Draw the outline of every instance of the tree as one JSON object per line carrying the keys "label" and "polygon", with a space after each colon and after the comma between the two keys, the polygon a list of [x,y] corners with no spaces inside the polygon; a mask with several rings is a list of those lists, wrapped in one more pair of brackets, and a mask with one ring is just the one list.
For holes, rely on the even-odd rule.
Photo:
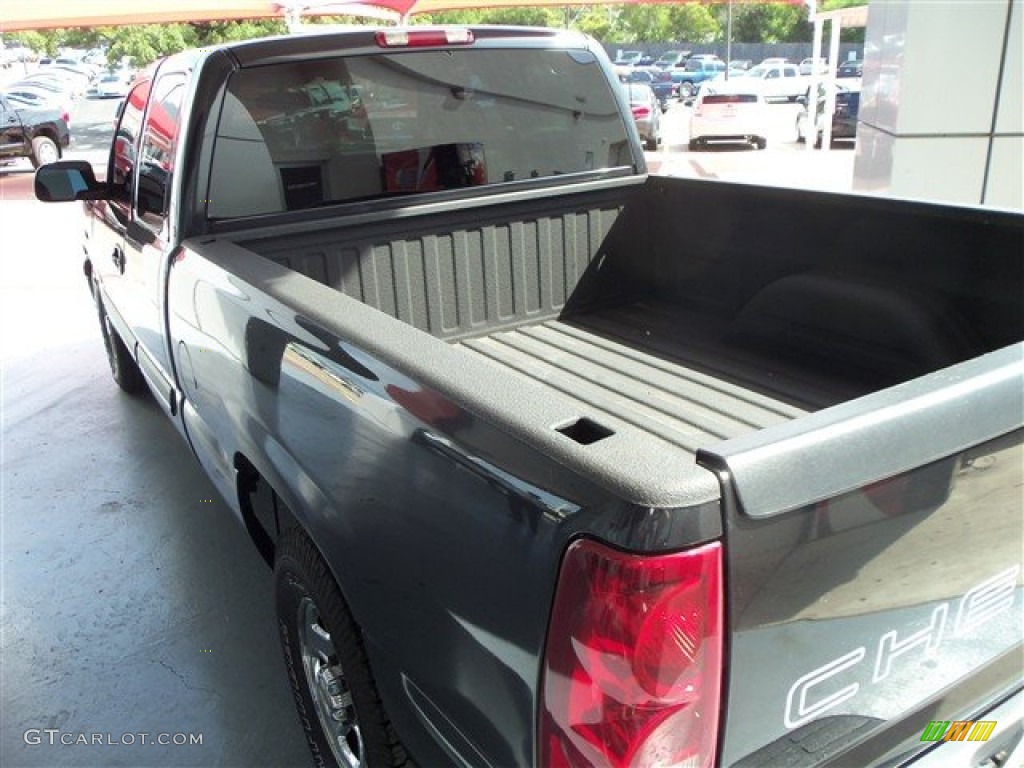
{"label": "tree", "polygon": [[[735,4],[733,8],[733,40],[737,42],[763,43],[794,42],[805,42],[811,40],[811,28],[807,22],[808,10],[805,6],[797,6],[781,4]],[[723,19],[726,12],[726,6],[720,6],[719,13]]]}
{"label": "tree", "polygon": [[618,27],[617,22],[618,11],[613,7],[607,6],[586,6],[574,20],[572,27],[603,42],[623,42],[616,36]]}
{"label": "tree", "polygon": [[201,47],[232,41],[244,40],[267,36],[287,34],[287,29],[284,20],[267,20],[204,22],[196,22],[190,24],[194,33],[197,45]]}
{"label": "tree", "polygon": [[170,24],[121,27],[111,42],[107,55],[109,61],[116,62],[127,56],[135,66],[142,67],[161,57],[175,53],[198,45],[198,36],[191,26],[184,24]]}
{"label": "tree", "polygon": [[670,23],[674,31],[674,36],[676,40],[694,43],[710,43],[724,38],[724,29],[707,6],[696,3],[674,5],[669,7]]}
{"label": "tree", "polygon": [[623,8],[619,17],[623,42],[667,42],[674,40],[674,31],[670,14],[670,8],[666,5],[634,5]]}
{"label": "tree", "polygon": [[8,42],[19,42],[35,52],[51,56],[56,56],[59,48],[59,30],[52,30],[38,31],[32,30],[6,34],[5,36]]}
{"label": "tree", "polygon": [[509,7],[474,10],[448,11],[419,15],[413,17],[413,23],[432,25],[459,24],[473,25],[478,24],[554,27],[561,26],[561,10],[549,7]]}

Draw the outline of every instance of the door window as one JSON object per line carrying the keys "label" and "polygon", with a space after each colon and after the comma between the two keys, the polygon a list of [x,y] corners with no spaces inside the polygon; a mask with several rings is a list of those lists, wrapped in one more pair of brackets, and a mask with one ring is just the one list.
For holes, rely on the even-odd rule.
{"label": "door window", "polygon": [[130,91],[123,106],[121,116],[115,134],[108,166],[108,178],[111,184],[112,193],[111,202],[122,205],[125,209],[130,205],[132,194],[131,186],[136,163],[137,143],[144,110],[149,94],[151,81],[145,80]]}
{"label": "door window", "polygon": [[166,218],[168,191],[173,169],[173,151],[179,127],[179,115],[185,88],[185,76],[180,74],[173,74],[160,78],[156,84],[144,127],[140,154],[139,177],[135,209],[138,217],[156,233],[161,229]]}

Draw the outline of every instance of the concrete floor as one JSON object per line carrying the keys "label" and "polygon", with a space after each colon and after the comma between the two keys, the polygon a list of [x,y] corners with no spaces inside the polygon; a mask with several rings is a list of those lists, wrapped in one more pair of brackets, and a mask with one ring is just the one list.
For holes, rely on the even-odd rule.
{"label": "concrete floor", "polygon": [[[150,399],[122,396],[110,379],[91,300],[81,273],[79,208],[0,199],[0,331],[2,338],[0,477],[0,670],[0,766],[285,766],[311,763],[290,695],[275,631],[271,577],[228,508],[216,496],[186,446]],[[161,733],[166,742],[201,734],[201,744],[157,744]]]}

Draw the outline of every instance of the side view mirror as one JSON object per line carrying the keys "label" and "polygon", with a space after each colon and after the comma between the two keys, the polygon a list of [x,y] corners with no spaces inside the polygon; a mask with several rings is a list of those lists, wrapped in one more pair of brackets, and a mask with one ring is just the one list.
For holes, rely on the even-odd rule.
{"label": "side view mirror", "polygon": [[104,199],[107,195],[108,186],[96,180],[91,164],[86,161],[57,161],[43,166],[36,170],[34,185],[34,191],[37,199],[44,202],[63,202],[79,200],[89,200]]}

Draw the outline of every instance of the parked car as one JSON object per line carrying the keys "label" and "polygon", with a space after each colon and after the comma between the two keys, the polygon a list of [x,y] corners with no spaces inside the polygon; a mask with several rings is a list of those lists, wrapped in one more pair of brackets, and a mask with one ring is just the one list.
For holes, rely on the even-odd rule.
{"label": "parked car", "polygon": [[131,78],[123,74],[114,73],[102,76],[97,83],[95,87],[96,96],[99,98],[120,98],[126,96],[128,92]]}
{"label": "parked car", "polygon": [[711,142],[747,142],[762,150],[767,146],[766,129],[768,125],[766,103],[756,81],[744,78],[718,80],[701,85],[691,116],[689,150],[694,151],[704,148]]}
{"label": "parked car", "polygon": [[16,109],[27,107],[32,108],[36,108],[49,106],[50,101],[47,97],[37,92],[30,91],[10,90],[4,90],[2,94]]}
{"label": "parked car", "polygon": [[23,107],[8,100],[6,96],[0,95],[0,161],[26,156],[35,168],[60,160],[64,149],[70,145],[69,113],[50,107]]}
{"label": "parked car", "polygon": [[47,69],[47,73],[71,79],[76,79],[83,82],[83,87],[88,86],[95,78],[95,72],[88,68],[77,65],[63,64],[59,58],[52,66]]}
{"label": "parked car", "polygon": [[627,97],[632,115],[645,148],[649,150],[656,150],[662,139],[660,122],[661,108],[653,90],[648,84],[637,82],[626,82],[623,86],[626,90]]}
{"label": "parked car", "polygon": [[753,64],[752,60],[744,59],[731,59],[728,63],[728,67],[729,71],[735,71],[733,70],[744,71],[749,70]]}
{"label": "parked car", "polygon": [[715,57],[701,57],[693,56],[687,60],[683,68],[672,72],[672,78],[678,85],[678,95],[681,100],[689,100],[695,94],[701,83],[716,77],[727,70],[725,63]]}
{"label": "parked car", "polygon": [[626,50],[628,51],[620,51],[617,55],[613,63],[618,66],[637,66],[644,55],[642,51]]}
{"label": "parked car", "polygon": [[732,77],[739,79],[760,80],[760,93],[765,99],[776,98],[785,98],[794,102],[805,93],[809,85],[808,76],[800,75],[798,67],[792,64],[782,63],[763,63],[741,74],[733,73]]}
{"label": "parked car", "polygon": [[20,43],[15,43],[7,46],[0,46],[0,60],[5,67],[9,66],[16,63],[24,63],[36,61],[37,56],[34,51]]}
{"label": "parked car", "polygon": [[667,71],[654,68],[626,68],[618,67],[617,73],[621,82],[628,83],[642,83],[648,85],[654,92],[662,112],[667,111],[669,99],[675,95],[677,87],[671,74]]}
{"label": "parked car", "polygon": [[829,71],[829,64],[827,58],[805,58],[800,62],[799,71],[801,75],[810,75],[814,73],[825,74]]}
{"label": "parked car", "polygon": [[32,73],[23,78],[20,82],[25,84],[32,83],[49,90],[58,90],[68,93],[71,98],[77,98],[85,93],[88,88],[89,84],[74,76],[70,76],[54,67],[49,67],[45,71]]}
{"label": "parked car", "polygon": [[663,69],[668,69],[682,66],[691,55],[691,51],[673,50],[663,54],[654,61],[654,66]]}
{"label": "parked car", "polygon": [[841,63],[837,69],[835,75],[837,79],[852,78],[861,78],[863,74],[863,61],[859,60],[850,60]]}
{"label": "parked car", "polygon": [[50,100],[56,100],[66,104],[74,100],[76,95],[75,86],[58,78],[52,79],[37,77],[31,77],[16,81],[5,86],[5,90],[31,92]]}
{"label": "parked car", "polygon": [[784,57],[771,57],[763,59],[758,65],[762,67],[773,66],[787,64],[789,63],[788,59]]}
{"label": "parked car", "polygon": [[3,94],[18,108],[26,107],[59,109],[65,111],[70,111],[70,98],[65,93],[57,93],[30,86],[15,84],[3,88]]}
{"label": "parked car", "polygon": [[[859,90],[846,87],[836,82],[835,103],[831,123],[831,140],[833,144],[837,142],[853,142],[856,137],[860,94]],[[819,84],[814,132],[815,137],[815,146],[820,147],[823,141],[824,127],[824,114],[827,101],[826,96],[827,90],[825,84]],[[809,92],[801,100],[805,107],[798,114],[796,120],[797,141],[803,143],[812,132],[808,126],[808,117],[809,109],[808,102]]]}

